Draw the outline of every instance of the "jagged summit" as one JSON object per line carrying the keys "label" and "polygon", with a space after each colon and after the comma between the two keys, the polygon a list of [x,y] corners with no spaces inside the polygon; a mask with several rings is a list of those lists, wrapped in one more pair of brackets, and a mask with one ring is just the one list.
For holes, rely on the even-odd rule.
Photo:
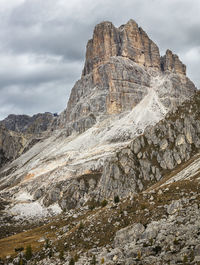
{"label": "jagged summit", "polygon": [[26,115],[21,115],[11,114],[7,116],[4,120],[0,121],[0,125],[3,125],[9,130],[23,133],[27,133],[38,134],[48,130],[48,128],[53,121],[55,117],[52,113],[48,112],[44,112],[46,113],[39,113],[32,116]]}
{"label": "jagged summit", "polygon": [[116,115],[133,109],[147,94],[150,87],[152,87],[152,82],[157,92],[159,97],[164,106],[169,109],[177,105],[195,93],[196,89],[193,83],[186,77],[186,67],[177,56],[167,49],[165,56],[161,57],[158,46],[150,39],[145,31],[133,20],[129,20],[128,23],[117,28],[110,22],[103,22],[97,25],[94,30],[92,39],[87,42],[85,65],[83,70],[81,79],[77,81],[71,92],[67,107],[58,120],[58,127],[66,127],[66,135],[70,135],[74,132],[83,132],[92,126],[100,119],[106,115]]}
{"label": "jagged summit", "polygon": [[148,67],[154,67],[160,70],[160,57],[159,50],[155,43],[149,39],[147,35],[142,29],[138,27],[137,23],[133,20],[129,20],[129,22],[121,27],[117,28],[110,22],[103,22],[97,25],[94,30],[93,37],[88,43],[87,48],[86,55],[86,59],[85,66],[83,72],[83,76],[89,73],[97,67],[108,60],[113,56],[121,56],[132,60],[140,65],[144,65]]}
{"label": "jagged summit", "polygon": [[168,70],[177,73],[181,74],[186,75],[186,71],[185,67],[180,60],[177,55],[173,54],[170,50],[167,50],[165,56],[161,58],[158,46],[150,39],[146,33],[135,21],[131,19],[126,24],[121,26],[117,28],[110,22],[106,21],[99,24],[94,28],[93,38],[89,40],[87,45],[85,66],[83,72],[83,76],[95,70],[95,68],[104,63],[108,60],[113,56],[121,56],[132,60],[141,66],[152,67],[156,69],[164,71]]}
{"label": "jagged summit", "polygon": [[172,50],[167,49],[166,54],[162,57],[161,58],[161,70],[164,71],[170,71],[175,73],[180,74],[186,75],[186,67],[180,60],[178,56],[171,51]]}

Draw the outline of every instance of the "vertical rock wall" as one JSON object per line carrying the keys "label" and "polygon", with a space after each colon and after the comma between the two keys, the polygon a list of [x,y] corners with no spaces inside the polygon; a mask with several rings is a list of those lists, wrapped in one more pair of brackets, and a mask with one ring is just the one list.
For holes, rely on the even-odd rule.
{"label": "vertical rock wall", "polygon": [[196,89],[194,85],[186,76],[186,68],[175,54],[167,50],[165,57],[160,57],[159,48],[138,25],[134,20],[130,20],[128,23],[117,28],[110,22],[103,22],[97,25],[94,30],[92,39],[88,41],[86,52],[85,64],[81,78],[72,89],[67,108],[58,119],[58,127],[67,127],[67,135],[70,135],[74,130],[80,133],[83,132],[95,124],[99,116],[117,114],[132,110],[144,97],[147,93],[148,89],[152,86],[152,80],[157,76],[163,86],[158,94],[164,98],[165,106],[170,107],[175,106],[193,94]]}

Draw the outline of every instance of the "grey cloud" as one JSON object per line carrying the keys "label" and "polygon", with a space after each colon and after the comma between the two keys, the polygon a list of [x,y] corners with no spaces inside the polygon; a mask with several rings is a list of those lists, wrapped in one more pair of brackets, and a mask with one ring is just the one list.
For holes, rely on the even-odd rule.
{"label": "grey cloud", "polygon": [[[46,57],[40,58],[38,60],[37,56],[34,60],[28,60],[24,62],[23,57],[12,55],[7,55],[7,60],[4,59],[4,68],[0,68],[0,89],[5,86],[9,86],[10,84],[19,85],[23,85],[30,86],[34,84],[36,86],[42,84],[47,83],[58,80],[65,80],[66,83],[76,78],[80,73],[82,64],[79,62],[69,62],[53,59]],[[30,55],[26,55],[25,59],[26,58],[33,57]],[[20,57],[21,59],[21,65],[20,62]],[[1,62],[1,55],[0,60]]]}
{"label": "grey cloud", "polygon": [[72,87],[73,83],[68,83],[62,82],[56,81],[58,82],[52,82],[40,85],[35,86],[33,85],[28,87],[24,86],[14,86],[6,87],[5,90],[1,90],[0,107],[0,119],[3,119],[8,113],[23,114],[25,113],[31,115],[35,114],[35,113],[48,111],[55,112],[61,112],[67,104],[67,99],[69,95],[67,92]]}
{"label": "grey cloud", "polygon": [[168,47],[179,56],[187,66],[188,74],[195,83],[200,86],[199,70],[200,58],[199,48],[200,44],[200,36],[199,32],[200,24],[200,2],[196,0],[122,0],[75,0],[71,1],[61,0],[20,0],[13,1],[14,5],[10,7],[9,1],[4,1],[0,10],[0,59],[2,67],[0,69],[0,119],[12,112],[32,114],[43,111],[61,111],[66,107],[67,98],[74,83],[80,76],[84,61],[86,43],[91,36],[95,25],[104,20],[112,21],[117,26],[126,23],[131,17],[139,24],[158,45],[162,55]]}

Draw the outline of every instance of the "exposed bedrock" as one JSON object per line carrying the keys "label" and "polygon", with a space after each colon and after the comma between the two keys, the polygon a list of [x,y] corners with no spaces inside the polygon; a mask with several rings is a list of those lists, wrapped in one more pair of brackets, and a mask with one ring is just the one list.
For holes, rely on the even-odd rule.
{"label": "exposed bedrock", "polygon": [[51,187],[46,194],[44,202],[48,205],[58,200],[62,208],[73,208],[95,200],[100,201],[104,199],[113,199],[115,195],[123,197],[139,192],[147,188],[169,174],[173,170],[178,169],[180,164],[183,165],[193,157],[199,154],[200,148],[200,115],[199,111],[200,101],[200,93],[198,92],[193,99],[185,102],[175,110],[171,111],[164,120],[160,121],[157,125],[147,128],[144,134],[135,139],[125,148],[121,149],[107,160],[102,166],[92,170],[88,168],[88,173],[61,183],[57,183],[55,188]]}
{"label": "exposed bedrock", "polygon": [[[143,29],[139,27],[134,20],[130,20],[128,23],[117,28],[110,22],[102,22],[95,27],[92,39],[88,41],[86,52],[85,64],[81,78],[72,89],[66,110],[60,116],[56,125],[57,128],[66,127],[66,134],[70,135],[73,131],[81,133],[92,126],[103,116],[117,114],[130,110],[136,106],[144,97],[147,93],[147,88],[152,87],[158,88],[158,93],[166,107],[171,108],[193,95],[196,90],[195,86],[186,76],[186,67],[175,54],[168,50],[165,56],[160,57],[159,49],[155,43],[151,40]],[[157,83],[153,82],[157,76]]]}

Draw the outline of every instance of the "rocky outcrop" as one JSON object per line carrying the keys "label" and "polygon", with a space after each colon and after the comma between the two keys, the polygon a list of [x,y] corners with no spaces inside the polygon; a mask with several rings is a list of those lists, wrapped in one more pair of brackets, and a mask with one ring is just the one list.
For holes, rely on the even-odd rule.
{"label": "rocky outcrop", "polygon": [[168,50],[167,49],[165,56],[161,57],[161,69],[164,71],[169,71],[177,74],[186,75],[186,66],[182,63],[177,55],[172,53],[172,51]]}
{"label": "rocky outcrop", "polygon": [[91,127],[100,116],[119,113],[130,110],[140,102],[143,97],[147,94],[147,88],[150,87],[150,75],[143,69],[129,59],[124,60],[122,57],[111,57],[108,63],[102,65],[97,69],[98,79],[98,84],[94,85],[92,74],[87,75],[77,82],[72,89],[67,108],[61,115],[59,120],[63,127],[67,126],[70,135],[72,130],[82,132]]}
{"label": "rocky outcrop", "polygon": [[37,114],[31,117],[27,115],[16,115],[12,114],[0,122],[0,168],[7,163],[12,161],[18,157],[23,153],[29,150],[30,148],[44,137],[43,133],[45,133],[49,129],[52,122],[55,122],[56,117],[50,113],[46,113],[42,114]]}
{"label": "rocky outcrop", "polygon": [[32,116],[33,117],[26,115],[19,115],[11,114],[6,118],[4,120],[0,121],[0,124],[4,126],[9,130],[17,132],[32,134],[38,134],[43,132],[47,130],[50,126],[53,121],[56,117],[52,114],[48,112],[44,113],[40,113]]}
{"label": "rocky outcrop", "polygon": [[[162,90],[158,92],[164,104],[167,108],[171,108],[179,104],[193,94],[196,90],[195,86],[186,76],[186,68],[175,54],[167,50],[165,57],[160,57],[159,49],[155,43],[151,40],[142,28],[140,28],[134,20],[130,20],[128,23],[117,28],[110,22],[103,22],[97,25],[94,30],[93,37],[87,44],[85,65],[82,74],[81,78],[72,89],[66,110],[59,117],[57,123],[54,127],[58,128],[62,127],[66,127],[66,135],[71,135],[73,131],[81,133],[91,127],[100,119],[104,118],[105,115],[110,115],[117,114],[132,110],[144,97],[147,93],[147,89],[152,86],[152,81],[157,75],[162,84]],[[165,84],[161,81],[165,78]]]}
{"label": "rocky outcrop", "polygon": [[104,166],[102,177],[100,180],[99,187],[100,193],[102,197],[112,197],[117,194],[125,198],[130,193],[141,191],[153,183],[158,181],[169,174],[173,170],[179,167],[180,164],[184,164],[200,151],[200,110],[200,93],[198,92],[193,99],[193,100],[186,102],[175,111],[168,114],[166,119],[160,122],[155,126],[147,129],[144,134],[133,140],[130,146],[119,151],[115,157]]}
{"label": "rocky outcrop", "polygon": [[[144,134],[133,140],[127,147],[120,150],[114,155],[108,159],[102,167],[100,171],[90,173],[71,180],[70,179],[60,184],[56,183],[56,188],[52,188],[48,192],[44,202],[48,205],[53,202],[50,198],[54,197],[55,189],[57,194],[56,200],[60,201],[61,207],[70,209],[74,207],[79,206],[95,198],[96,200],[111,199],[116,195],[123,197],[139,192],[158,182],[166,176],[173,170],[179,171],[179,166],[184,164],[200,151],[200,94],[198,91],[193,98],[168,114],[166,118],[153,127],[147,128]],[[56,190],[59,189],[59,196]]]}
{"label": "rocky outcrop", "polygon": [[[200,258],[199,229],[199,223],[200,219],[199,216],[200,210],[197,203],[197,194],[192,196],[192,204],[189,203],[190,199],[186,198],[172,202],[169,206],[165,205],[166,208],[178,202],[179,206],[173,214],[167,214],[158,220],[151,220],[145,227],[140,223],[135,223],[117,231],[112,246],[107,252],[105,248],[96,248],[96,259],[101,261],[103,256],[105,264],[123,264],[127,265],[132,264],[144,265],[155,264],[157,265],[170,263],[171,264],[199,264]],[[147,219],[148,217],[148,209],[144,210]],[[161,210],[162,206],[156,209],[157,213]],[[85,264],[89,264],[89,262],[83,262]]]}
{"label": "rocky outcrop", "polygon": [[0,167],[13,160],[20,155],[23,151],[23,149],[27,142],[27,139],[20,134],[16,132],[11,132],[1,125],[0,126]]}

